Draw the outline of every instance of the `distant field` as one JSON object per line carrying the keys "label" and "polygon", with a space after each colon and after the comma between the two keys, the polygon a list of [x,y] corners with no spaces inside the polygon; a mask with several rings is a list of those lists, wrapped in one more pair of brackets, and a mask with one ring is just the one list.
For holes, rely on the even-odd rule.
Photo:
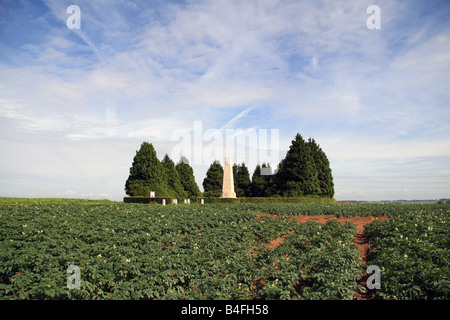
{"label": "distant field", "polygon": [[[104,200],[41,199],[0,198],[0,299],[265,299],[359,299],[358,293],[367,291],[360,281],[368,265],[378,265],[381,271],[381,289],[372,292],[376,299],[450,299],[449,238],[449,222],[450,204],[343,203],[317,204],[286,203],[159,205],[129,204]],[[355,241],[357,227],[351,222],[340,223],[334,218],[322,224],[312,221],[299,224],[292,217],[302,215],[330,215],[338,217],[389,217],[384,221],[375,221],[364,226],[364,235],[372,249],[363,266]],[[80,288],[68,289],[67,280],[73,275],[66,272],[69,266],[78,266],[80,273]],[[268,245],[277,239],[283,239],[275,246]]]}
{"label": "distant field", "polygon": [[37,204],[41,205],[46,204],[64,204],[73,203],[86,204],[117,203],[109,200],[91,200],[81,199],[59,198],[24,198],[4,197],[0,197],[0,204],[10,204],[14,205],[29,204]]}

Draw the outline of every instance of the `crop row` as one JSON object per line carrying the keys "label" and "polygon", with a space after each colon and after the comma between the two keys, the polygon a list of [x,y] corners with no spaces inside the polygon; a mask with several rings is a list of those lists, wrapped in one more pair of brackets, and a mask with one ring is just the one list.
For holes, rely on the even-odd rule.
{"label": "crop row", "polygon": [[[403,232],[402,221],[408,221],[411,213],[423,211],[422,206],[411,207],[375,205],[371,206],[348,204],[321,205],[297,204],[221,204],[164,206],[85,201],[9,200],[0,203],[0,299],[352,299],[357,288],[356,282],[361,276],[359,254],[352,242],[356,229],[352,223],[341,224],[332,220],[322,226],[314,221],[299,225],[291,222],[289,215],[309,214],[360,215],[388,215],[393,218],[386,224],[376,223],[366,232],[374,249],[371,262],[384,268],[382,275],[383,285],[390,286],[389,267],[389,243],[382,243],[380,237],[389,239],[396,227]],[[442,238],[441,242],[433,240],[432,244],[440,250],[448,249],[446,224],[436,225],[440,221],[447,221],[448,211],[442,211],[439,219],[435,213],[442,209],[428,205],[428,209],[433,213],[433,229],[428,231],[429,239]],[[68,289],[66,269],[72,265],[80,267],[80,289]],[[269,217],[258,218],[256,213],[289,214],[284,217],[273,218]],[[267,244],[278,237],[284,237],[282,244],[272,249]],[[437,257],[445,253],[448,258],[448,251],[437,251],[430,259],[436,265]],[[446,261],[441,258],[437,263],[448,276],[448,270],[443,265]],[[393,296],[386,290],[379,296],[389,299]],[[449,280],[441,277],[441,288]],[[393,285],[391,290],[401,290]],[[441,297],[439,292],[432,296]]]}
{"label": "crop row", "polygon": [[431,211],[438,210],[449,210],[449,204],[425,203],[398,203],[389,202],[385,203],[309,203],[287,203],[279,204],[275,203],[259,204],[241,204],[247,210],[254,210],[263,213],[278,215],[333,215],[339,217],[363,217],[374,216],[372,217],[385,216],[392,217],[401,216],[413,212],[419,212],[425,210]]}
{"label": "crop row", "polygon": [[[335,267],[341,267],[344,260],[354,267],[349,272],[356,275],[356,252],[348,240],[354,230],[348,234],[349,226],[342,227],[338,224],[321,225],[313,223],[293,227],[287,218],[272,218],[258,219],[253,210],[238,206],[215,205],[201,206],[149,206],[114,203],[109,204],[77,203],[31,203],[1,204],[0,294],[3,299],[251,299],[255,298],[268,299],[310,297],[348,297],[348,293],[330,292],[320,292],[315,289],[329,280],[329,288],[340,286]],[[71,264],[80,267],[81,289],[69,289],[66,284],[68,276],[66,270]],[[270,249],[265,245],[272,240],[295,230],[278,249]],[[335,266],[336,258],[342,260]],[[346,252],[339,253],[347,245]],[[329,279],[329,272],[335,274]]]}
{"label": "crop row", "polygon": [[450,299],[450,260],[449,215],[450,211],[447,207],[441,208],[415,210],[403,215],[394,217],[388,221],[376,221],[365,227],[365,236],[369,241],[372,251],[368,258],[368,264],[378,265],[381,269],[381,289],[377,291],[378,297],[386,299]]}

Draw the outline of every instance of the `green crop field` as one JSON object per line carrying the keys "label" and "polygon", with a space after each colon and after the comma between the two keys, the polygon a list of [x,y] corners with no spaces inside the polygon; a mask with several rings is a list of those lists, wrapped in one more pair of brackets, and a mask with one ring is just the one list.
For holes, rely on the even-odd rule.
{"label": "green crop field", "polygon": [[[237,299],[358,299],[354,292],[367,290],[357,283],[368,265],[378,265],[381,271],[381,288],[375,291],[377,299],[450,299],[449,271],[449,238],[448,233],[450,206],[446,204],[356,204],[344,203],[324,204],[278,203],[231,204],[149,205],[102,201],[47,199],[20,199],[2,198],[0,202],[0,299]],[[389,216],[388,221],[376,221],[366,226],[364,234],[372,248],[365,265],[361,265],[361,255],[353,242],[357,227],[351,222],[342,223],[332,220],[324,224],[312,221],[298,225],[289,218],[294,215],[333,215],[339,217],[375,216]],[[71,265],[79,268],[79,288],[69,287],[68,282],[74,274],[66,272]],[[278,237],[285,237],[277,247],[266,245]],[[262,213],[275,215],[278,217],[258,216]]]}

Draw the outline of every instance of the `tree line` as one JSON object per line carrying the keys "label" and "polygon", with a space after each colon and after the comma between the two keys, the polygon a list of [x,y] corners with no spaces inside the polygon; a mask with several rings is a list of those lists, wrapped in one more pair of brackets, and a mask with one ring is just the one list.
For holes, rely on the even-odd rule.
{"label": "tree line", "polygon": [[[285,158],[279,163],[277,169],[273,172],[270,164],[256,165],[251,180],[249,171],[245,163],[233,165],[234,186],[237,197],[294,197],[312,195],[332,198],[334,194],[334,184],[329,161],[326,155],[314,139],[310,138],[306,141],[298,133],[290,146]],[[196,183],[192,168],[185,157],[181,157],[176,166],[167,154],[161,162],[157,158],[155,149],[151,143],[144,142],[134,158],[130,173],[125,185],[125,192],[131,196],[148,196],[150,190],[154,190],[159,197],[171,197],[180,199],[187,198],[196,198],[202,195]],[[203,197],[221,197],[224,167],[216,160],[210,166],[203,181]]]}
{"label": "tree line", "polygon": [[180,161],[176,164],[168,157],[167,153],[161,162],[157,157],[156,152],[152,144],[148,142],[143,142],[139,150],[137,151],[133,161],[129,176],[125,184],[125,191],[127,195],[134,196],[149,196],[150,191],[155,191],[156,197],[167,197],[179,199],[196,198],[202,195],[202,194],[195,180],[193,169],[185,158],[181,157]]}

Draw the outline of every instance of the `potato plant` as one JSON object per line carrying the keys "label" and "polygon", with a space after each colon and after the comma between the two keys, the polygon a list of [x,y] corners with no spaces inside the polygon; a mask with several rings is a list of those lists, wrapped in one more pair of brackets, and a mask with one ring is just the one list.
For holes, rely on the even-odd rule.
{"label": "potato plant", "polygon": [[447,206],[416,210],[387,221],[377,221],[365,227],[365,237],[369,240],[372,250],[367,263],[377,265],[381,268],[381,289],[376,293],[380,297],[386,299],[450,299],[450,271],[449,262],[450,252],[449,229],[449,215],[450,211]]}
{"label": "potato plant", "polygon": [[[341,224],[333,220],[323,225],[316,222],[294,223],[289,218],[292,214],[375,215],[388,215],[393,218],[386,223],[375,223],[366,232],[374,249],[371,262],[383,268],[382,283],[385,289],[380,291],[380,298],[424,297],[435,298],[448,297],[448,211],[445,206],[426,206],[331,204],[227,204],[155,205],[129,204],[105,201],[30,199],[0,199],[0,299],[7,299],[280,299],[354,299],[357,282],[363,272],[358,251],[352,241],[357,228],[351,223]],[[67,269],[71,266],[80,267],[80,289],[69,288]],[[283,242],[277,247],[269,247],[268,242],[283,236]],[[259,212],[273,214],[280,217],[258,217]],[[395,270],[406,270],[403,277],[399,279]],[[410,278],[412,282],[404,282],[405,277]]]}

